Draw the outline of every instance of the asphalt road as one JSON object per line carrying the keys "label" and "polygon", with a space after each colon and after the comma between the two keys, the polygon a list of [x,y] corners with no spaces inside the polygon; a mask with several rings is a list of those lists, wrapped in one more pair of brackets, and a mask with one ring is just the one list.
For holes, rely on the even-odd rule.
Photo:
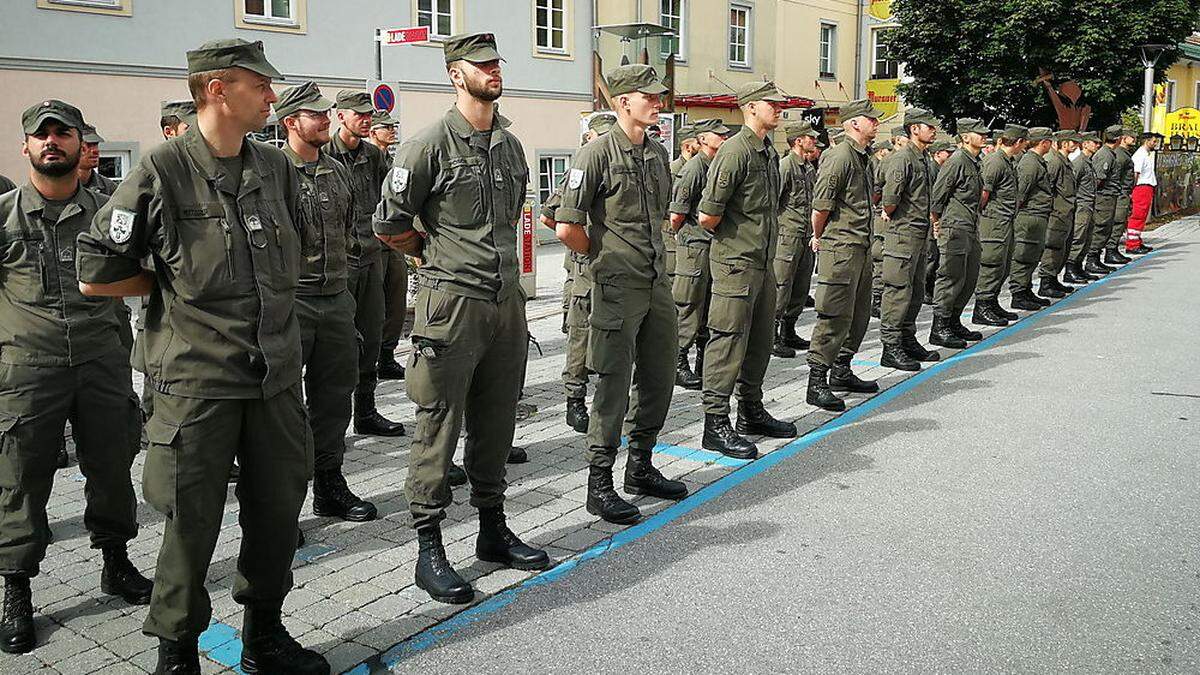
{"label": "asphalt road", "polygon": [[1138,267],[1010,332],[994,345],[948,367],[862,418],[681,518],[550,583],[521,592],[513,602],[397,663],[396,672],[476,673],[523,672],[1077,672],[1196,672],[1200,667],[1200,379],[1196,360],[1200,357],[1200,227],[1194,225]]}

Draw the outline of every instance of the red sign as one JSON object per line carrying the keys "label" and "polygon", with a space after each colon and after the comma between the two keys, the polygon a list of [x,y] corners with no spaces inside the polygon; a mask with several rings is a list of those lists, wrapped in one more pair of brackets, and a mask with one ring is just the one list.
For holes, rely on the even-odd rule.
{"label": "red sign", "polygon": [[521,222],[521,249],[522,253],[521,268],[521,274],[530,274],[534,273],[535,258],[534,257],[534,239],[535,235],[534,228],[533,209],[531,204],[526,203],[522,211]]}
{"label": "red sign", "polygon": [[423,26],[422,27],[391,29],[384,29],[381,31],[383,44],[390,46],[424,42],[429,40],[429,26]]}

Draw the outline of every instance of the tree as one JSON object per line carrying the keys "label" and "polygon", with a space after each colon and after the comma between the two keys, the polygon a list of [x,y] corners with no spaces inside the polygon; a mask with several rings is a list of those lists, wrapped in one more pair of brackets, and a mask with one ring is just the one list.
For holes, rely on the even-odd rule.
{"label": "tree", "polygon": [[1089,128],[1096,129],[1119,121],[1121,112],[1140,103],[1143,89],[1143,69],[1136,46],[1149,43],[1173,45],[1158,62],[1157,77],[1160,82],[1166,70],[1180,55],[1176,45],[1191,33],[1200,17],[1200,0],[892,0],[892,16],[900,25],[887,36],[891,56],[901,62],[910,81],[900,84],[900,93],[909,104],[927,108],[947,122],[959,116],[977,117],[993,125],[999,123],[1056,126],[1057,117],[1044,88],[1037,79],[1046,70],[1057,84],[1073,78],[1084,90],[1081,102],[1092,107]]}

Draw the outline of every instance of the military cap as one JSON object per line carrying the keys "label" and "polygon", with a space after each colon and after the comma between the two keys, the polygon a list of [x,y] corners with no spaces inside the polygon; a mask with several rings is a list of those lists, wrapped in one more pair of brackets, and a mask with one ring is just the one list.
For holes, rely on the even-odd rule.
{"label": "military cap", "polygon": [[464,60],[474,63],[482,63],[502,59],[496,48],[496,42],[494,34],[489,32],[477,32],[479,33],[460,34],[449,37],[443,43],[445,62],[449,63],[460,60]]}
{"label": "military cap", "polygon": [[1001,137],[1014,140],[1019,140],[1026,139],[1029,135],[1030,130],[1025,126],[1013,124],[1007,124],[1001,133]]}
{"label": "military cap", "polygon": [[780,93],[774,82],[770,81],[751,81],[738,87],[736,94],[738,105],[744,105],[748,103],[757,101],[780,102],[786,102],[788,98]]}
{"label": "military cap", "polygon": [[84,143],[97,144],[105,142],[104,138],[99,135],[95,127],[85,122],[85,123],[81,131],[81,139]]}
{"label": "military cap", "polygon": [[1092,131],[1086,131],[1079,134],[1081,142],[1089,141],[1098,143],[1102,143],[1100,136],[1096,132]]}
{"label": "military cap", "polygon": [[1152,131],[1145,131],[1140,134],[1140,138],[1143,140],[1150,138],[1164,139],[1166,137],[1164,135],[1158,132]]}
{"label": "military cap", "polygon": [[365,91],[357,90],[340,90],[336,97],[336,107],[340,110],[348,110],[359,113],[373,113],[375,110],[370,96]]}
{"label": "military cap", "polygon": [[956,119],[956,129],[957,133],[960,137],[964,134],[969,133],[976,133],[986,137],[990,135],[991,131],[980,119],[965,117]]}
{"label": "military cap", "polygon": [[280,95],[274,106],[276,116],[281,120],[300,111],[325,112],[333,108],[334,103],[323,97],[319,88],[314,82],[308,81],[284,90]]}
{"label": "military cap", "polygon": [[840,106],[840,120],[845,121],[861,116],[870,118],[877,119],[883,116],[881,111],[874,107],[869,99],[857,99]]}
{"label": "military cap", "polygon": [[1074,130],[1061,130],[1053,132],[1052,137],[1056,142],[1073,141],[1077,140],[1078,133]]}
{"label": "military cap", "polygon": [[697,133],[693,125],[682,125],[678,132],[678,140],[682,142],[683,140],[696,139]]}
{"label": "military cap", "polygon": [[588,121],[587,127],[589,131],[594,131],[600,135],[608,131],[616,124],[617,120],[616,116],[610,113],[598,113],[592,115]]}
{"label": "military cap", "polygon": [[939,152],[946,151],[953,152],[956,148],[955,143],[948,141],[936,141],[930,147],[930,153],[935,154]]}
{"label": "military cap", "polygon": [[386,111],[381,111],[377,110],[372,114],[371,123],[371,128],[386,126],[395,126],[400,123]]}
{"label": "military cap", "polygon": [[654,68],[648,65],[640,64],[629,64],[616,67],[608,75],[609,88],[611,96],[617,96],[637,92],[648,94],[661,94],[667,92],[668,88],[660,82]]}
{"label": "military cap", "polygon": [[786,138],[790,140],[803,136],[815,138],[819,138],[819,133],[812,129],[811,123],[804,121],[795,121],[785,124],[783,128]]}
{"label": "military cap", "polygon": [[22,115],[22,125],[24,133],[28,135],[36,134],[43,122],[49,119],[54,119],[69,127],[77,128],[81,133],[85,125],[81,112],[75,107],[63,101],[55,99],[47,99],[26,109]]}
{"label": "military cap", "polygon": [[187,52],[188,75],[192,74],[236,67],[240,67],[273,79],[283,79],[283,75],[267,61],[261,40],[252,43],[241,39],[233,38],[206,42],[196,49]]}
{"label": "military cap", "polygon": [[1028,130],[1028,134],[1027,138],[1030,143],[1037,143],[1039,142],[1053,139],[1052,130],[1047,127],[1030,127]]}
{"label": "military cap", "polygon": [[723,124],[721,120],[714,118],[708,118],[694,122],[692,126],[697,136],[701,133],[714,133],[720,135],[727,135],[732,131]]}
{"label": "military cap", "polygon": [[934,127],[941,127],[940,121],[929,111],[921,108],[912,107],[906,110],[904,115],[902,128],[906,130],[909,125],[918,124],[925,124]]}
{"label": "military cap", "polygon": [[871,147],[871,151],[874,152],[882,150],[893,150],[895,145],[889,140],[883,140],[883,141],[872,143]]}
{"label": "military cap", "polygon": [[196,106],[194,102],[190,100],[181,100],[177,101],[165,101],[160,104],[160,115],[163,117],[173,116],[190,125],[195,124],[196,112]]}
{"label": "military cap", "polygon": [[898,126],[890,129],[890,134],[891,138],[907,138],[907,132],[904,126]]}
{"label": "military cap", "polygon": [[1114,141],[1119,139],[1124,133],[1124,129],[1119,123],[1105,128],[1103,134],[1105,141]]}

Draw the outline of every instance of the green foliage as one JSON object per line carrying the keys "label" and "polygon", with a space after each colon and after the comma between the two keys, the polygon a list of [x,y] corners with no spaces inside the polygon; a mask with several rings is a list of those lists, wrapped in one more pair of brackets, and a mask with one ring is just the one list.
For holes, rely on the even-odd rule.
{"label": "green foliage", "polygon": [[[1043,86],[1037,82],[1041,68],[1054,74],[1054,84],[1073,78],[1084,90],[1081,103],[1092,106],[1090,129],[1117,122],[1124,110],[1141,102],[1143,69],[1136,46],[1147,43],[1176,45],[1190,34],[1200,17],[1200,0],[892,0],[892,13],[899,26],[888,37],[892,56],[905,64],[905,74],[913,79],[899,88],[906,102],[930,109],[947,122],[958,116],[979,117],[990,123],[1001,122],[1054,126],[1058,119]],[[1178,48],[1171,48],[1158,62],[1158,79],[1179,56]]]}

